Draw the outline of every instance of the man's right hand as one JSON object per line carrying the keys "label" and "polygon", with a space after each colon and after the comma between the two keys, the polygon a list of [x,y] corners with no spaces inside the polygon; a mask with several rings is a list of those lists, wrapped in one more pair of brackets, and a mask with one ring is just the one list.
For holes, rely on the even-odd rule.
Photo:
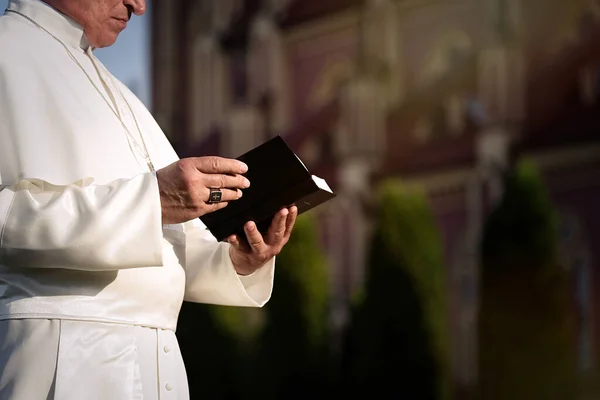
{"label": "man's right hand", "polygon": [[[231,201],[239,199],[242,195],[241,189],[249,187],[250,183],[242,174],[247,171],[247,165],[237,160],[210,156],[212,157],[185,158],[157,171],[157,176],[161,202],[163,224],[175,224],[185,222],[225,207]],[[221,202],[212,204],[208,203],[211,188],[219,188],[222,192]]]}

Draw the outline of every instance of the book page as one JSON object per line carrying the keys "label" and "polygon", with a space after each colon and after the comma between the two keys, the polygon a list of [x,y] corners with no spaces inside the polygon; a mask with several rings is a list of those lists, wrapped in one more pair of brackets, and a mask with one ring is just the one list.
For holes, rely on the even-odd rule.
{"label": "book page", "polygon": [[329,186],[325,180],[314,175],[312,175],[312,178],[316,185],[321,189],[329,192],[332,193],[332,191]]}

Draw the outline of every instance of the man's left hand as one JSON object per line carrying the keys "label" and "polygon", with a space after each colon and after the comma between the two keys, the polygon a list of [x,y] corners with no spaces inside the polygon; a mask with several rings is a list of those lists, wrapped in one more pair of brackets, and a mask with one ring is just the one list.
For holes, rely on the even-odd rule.
{"label": "man's left hand", "polygon": [[238,275],[250,275],[280,253],[282,249],[287,243],[289,239],[298,214],[297,207],[293,206],[279,211],[273,219],[267,234],[263,237],[257,228],[255,222],[248,222],[244,227],[247,239],[247,243],[242,241],[235,235],[229,236],[228,241],[230,244],[230,257]]}

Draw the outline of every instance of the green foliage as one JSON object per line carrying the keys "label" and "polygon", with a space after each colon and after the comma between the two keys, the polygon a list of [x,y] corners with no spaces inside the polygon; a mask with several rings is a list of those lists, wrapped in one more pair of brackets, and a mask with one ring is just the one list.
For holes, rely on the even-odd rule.
{"label": "green foliage", "polygon": [[269,397],[296,398],[304,392],[311,394],[320,389],[321,384],[328,381],[329,344],[328,318],[329,282],[325,256],[319,245],[315,223],[309,215],[302,215],[298,219],[290,241],[276,260],[274,291],[271,299],[264,308],[227,307],[204,304],[184,303],[180,315],[177,333],[188,374],[191,398],[229,399],[246,398],[260,395]]}
{"label": "green foliage", "polygon": [[329,272],[324,254],[319,245],[315,223],[310,214],[303,214],[297,220],[291,239],[277,259],[276,264],[274,289],[271,300],[264,308],[266,316],[266,324],[260,338],[256,368],[261,377],[268,376],[268,383],[262,389],[267,391],[269,396],[284,398],[297,398],[303,394],[313,395],[328,378],[329,344]]}
{"label": "green foliage", "polygon": [[569,282],[567,273],[557,262],[556,234],[557,230],[557,217],[541,178],[531,162],[521,162],[507,174],[504,195],[500,203],[490,216],[485,226],[482,242],[481,306],[479,320],[480,342],[479,359],[480,375],[479,394],[481,399],[489,400],[502,399],[547,399],[566,400],[576,397],[574,321],[572,317]]}
{"label": "green foliage", "polygon": [[239,379],[243,352],[242,341],[234,334],[241,330],[242,319],[239,315],[247,310],[239,308],[190,303],[185,302],[182,307],[177,330],[178,339],[187,371],[191,398],[231,399],[237,397],[238,389],[236,383]]}
{"label": "green foliage", "polygon": [[445,399],[449,396],[448,338],[444,283],[444,271],[440,237],[425,197],[422,193],[392,181],[381,187],[379,209],[370,249],[365,287],[353,312],[353,321],[348,332],[345,363],[349,366],[347,373],[347,384],[353,392],[368,393],[376,392],[400,398],[423,399]]}
{"label": "green foliage", "polygon": [[448,343],[446,310],[445,273],[441,238],[425,195],[414,189],[409,189],[397,184],[390,184],[383,187],[381,199],[381,208],[380,223],[384,242],[392,251],[396,261],[405,268],[412,278],[421,302],[426,320],[427,330],[432,333],[433,349],[439,362],[445,364],[448,357]]}
{"label": "green foliage", "polygon": [[[295,398],[304,390],[313,393],[328,378],[329,344],[328,317],[329,285],[328,272],[324,255],[317,240],[315,223],[309,215],[302,215],[298,219],[290,241],[276,260],[275,281],[272,298],[264,308],[227,307],[204,304],[184,303],[180,316],[177,334],[188,372],[191,398],[229,399],[246,398],[258,395],[271,397]],[[260,384],[265,376],[269,378],[267,385]]]}
{"label": "green foliage", "polygon": [[505,193],[500,204],[491,214],[487,220],[484,229],[485,234],[482,243],[482,260],[489,270],[497,266],[502,269],[506,268],[507,261],[517,259],[527,261],[531,268],[542,266],[548,268],[556,265],[556,236],[558,220],[546,189],[533,163],[525,160],[519,163],[516,167],[508,172],[505,178]]}
{"label": "green foliage", "polygon": [[263,310],[256,308],[224,307],[214,306],[212,308],[214,321],[221,331],[235,338],[244,347],[252,347],[253,343],[258,337],[265,323],[265,316]]}

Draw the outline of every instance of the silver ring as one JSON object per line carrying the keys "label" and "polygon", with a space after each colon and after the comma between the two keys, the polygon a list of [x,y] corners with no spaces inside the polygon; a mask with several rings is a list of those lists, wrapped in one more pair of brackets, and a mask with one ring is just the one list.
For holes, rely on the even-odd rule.
{"label": "silver ring", "polygon": [[213,204],[221,202],[222,198],[222,192],[220,189],[216,188],[209,188],[210,192],[208,201],[206,202],[209,204]]}

